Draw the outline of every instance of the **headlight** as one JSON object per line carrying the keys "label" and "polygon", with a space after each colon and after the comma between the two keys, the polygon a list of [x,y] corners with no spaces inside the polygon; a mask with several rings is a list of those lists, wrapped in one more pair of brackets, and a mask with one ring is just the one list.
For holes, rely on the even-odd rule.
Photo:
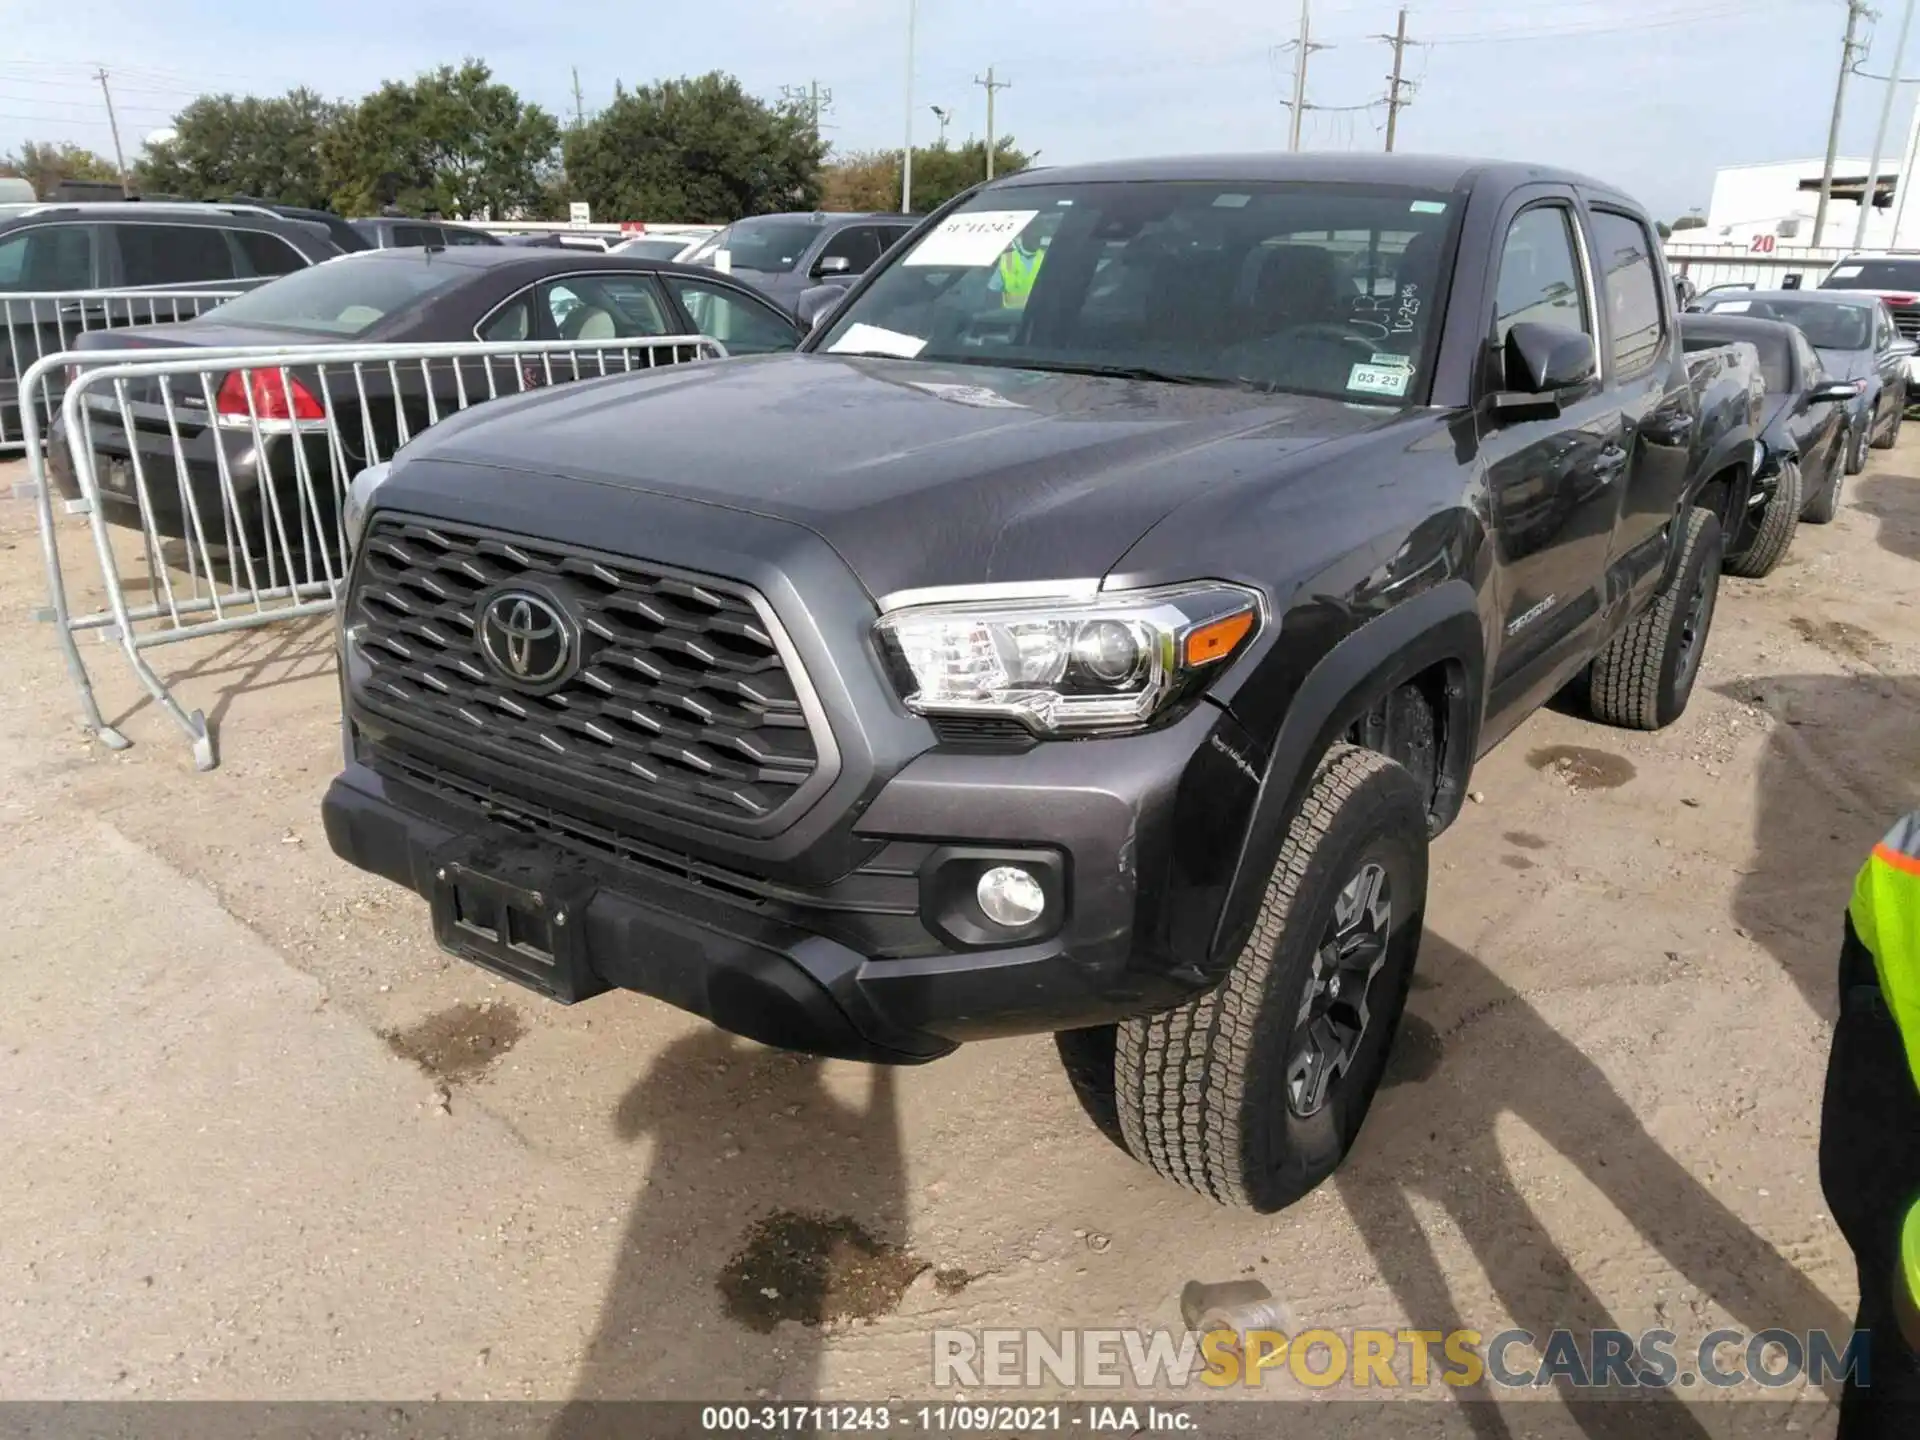
{"label": "headlight", "polygon": [[996,715],[1017,719],[1040,734],[1108,732],[1141,728],[1168,705],[1200,689],[1247,645],[1260,626],[1262,605],[1256,592],[1224,583],[1201,582],[1155,589],[1101,593],[1079,598],[965,601],[913,606],[888,613],[876,624],[881,643],[893,663],[907,707],[922,715]]}
{"label": "headlight", "polygon": [[378,462],[357,473],[349,484],[342,512],[342,524],[349,553],[356,551],[365,528],[367,517],[375,492],[389,478],[390,462]]}

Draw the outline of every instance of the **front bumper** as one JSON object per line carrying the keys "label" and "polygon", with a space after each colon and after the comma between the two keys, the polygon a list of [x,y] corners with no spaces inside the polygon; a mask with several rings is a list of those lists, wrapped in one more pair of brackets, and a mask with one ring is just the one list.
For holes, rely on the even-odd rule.
{"label": "front bumper", "polygon": [[[886,1064],[930,1061],[967,1039],[1083,1027],[1171,1006],[1214,983],[1205,947],[1220,912],[1255,793],[1253,746],[1226,712],[1204,702],[1168,729],[1134,737],[1040,745],[1017,755],[932,749],[884,785],[856,826],[866,856],[854,870],[826,885],[773,884],[542,811],[538,797],[501,775],[482,785],[364,740],[322,806],[329,842],[340,857],[426,896],[434,905],[437,939],[455,953],[567,1003],[611,986],[650,994],[766,1045]],[[571,932],[541,931],[533,950],[479,942],[449,924],[462,874],[517,876],[515,894],[574,895]],[[1045,875],[1051,905],[1041,925],[994,945],[970,908],[973,878],[993,863],[1026,863]]]}

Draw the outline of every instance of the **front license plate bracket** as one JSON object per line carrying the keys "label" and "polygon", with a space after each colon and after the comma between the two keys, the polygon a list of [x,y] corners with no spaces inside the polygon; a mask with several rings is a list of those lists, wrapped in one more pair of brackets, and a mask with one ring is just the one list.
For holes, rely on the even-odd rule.
{"label": "front license plate bracket", "polygon": [[450,953],[569,1005],[608,988],[592,966],[587,943],[587,911],[598,883],[556,850],[520,843],[466,838],[436,857],[431,902],[435,940]]}

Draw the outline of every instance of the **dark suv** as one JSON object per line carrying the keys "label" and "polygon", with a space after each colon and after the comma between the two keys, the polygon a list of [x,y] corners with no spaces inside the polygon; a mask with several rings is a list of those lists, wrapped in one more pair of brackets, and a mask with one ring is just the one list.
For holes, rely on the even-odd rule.
{"label": "dark suv", "polygon": [[716,266],[723,251],[728,270],[793,313],[804,291],[823,284],[849,283],[866,273],[892,245],[912,231],[920,217],[893,213],[862,214],[817,212],[760,215],[739,220],[716,233],[688,258],[688,263]]}
{"label": "dark suv", "polygon": [[[1536,165],[1347,154],[1140,162],[1023,173],[962,196],[874,270],[796,354],[748,357],[507,397],[447,419],[353,481],[342,522],[355,552],[340,615],[349,764],[323,802],[335,852],[429,897],[436,938],[454,952],[566,1002],[625,985],[766,1043],[879,1062],[930,1061],[968,1040],[1052,1030],[1089,1110],[1142,1161],[1215,1199],[1272,1209],[1304,1194],[1346,1154],[1379,1084],[1421,940],[1430,840],[1457,817],[1476,758],[1570,686],[1600,722],[1653,730],[1684,712],[1708,641],[1725,543],[1717,510],[1746,514],[1759,394],[1749,346],[1683,355],[1670,278],[1648,214],[1610,186]],[[998,283],[1010,248],[1033,258],[1017,291]]]}
{"label": "dark suv", "polygon": [[490,233],[473,227],[436,220],[425,220],[400,217],[353,218],[348,224],[371,246],[384,249],[391,248],[501,245],[501,241]]}

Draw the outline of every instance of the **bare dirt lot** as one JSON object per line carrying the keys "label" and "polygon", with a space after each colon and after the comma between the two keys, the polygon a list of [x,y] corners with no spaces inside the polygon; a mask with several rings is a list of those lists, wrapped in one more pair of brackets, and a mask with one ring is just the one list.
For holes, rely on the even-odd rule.
{"label": "bare dirt lot", "polygon": [[[770,1052],[631,994],[560,1009],[439,954],[419,902],[332,859],[317,808],[339,756],[330,636],[320,622],[156,652],[156,665],[219,726],[222,766],[204,776],[110,646],[86,643],[107,713],[136,743],[117,755],[87,739],[49,633],[26,618],[44,589],[30,505],[0,500],[0,867],[12,904],[0,955],[0,1396],[101,1398],[860,1397],[929,1394],[933,1328],[1177,1326],[1186,1282],[1261,1279],[1299,1325],[1436,1329],[1670,1328],[1689,1344],[1717,1326],[1847,1329],[1855,1277],[1817,1188],[1815,1144],[1841,914],[1853,869],[1891,818],[1920,799],[1920,440],[1853,480],[1836,523],[1802,529],[1786,565],[1766,582],[1727,581],[1701,687],[1684,722],[1662,735],[1630,734],[1543,712],[1478,767],[1466,815],[1436,847],[1428,933],[1389,1083],[1347,1168],[1311,1199],[1275,1218],[1223,1211],[1153,1178],[1084,1120],[1045,1037],[972,1046],[923,1070],[882,1071]],[[1831,1433],[1831,1397],[1795,1386],[1800,1433]],[[1698,1433],[1723,1433],[1724,1402],[1675,1413]],[[1476,1422],[1482,1433],[1536,1433],[1517,1420]],[[1279,1375],[1267,1394],[1307,1393]]]}

